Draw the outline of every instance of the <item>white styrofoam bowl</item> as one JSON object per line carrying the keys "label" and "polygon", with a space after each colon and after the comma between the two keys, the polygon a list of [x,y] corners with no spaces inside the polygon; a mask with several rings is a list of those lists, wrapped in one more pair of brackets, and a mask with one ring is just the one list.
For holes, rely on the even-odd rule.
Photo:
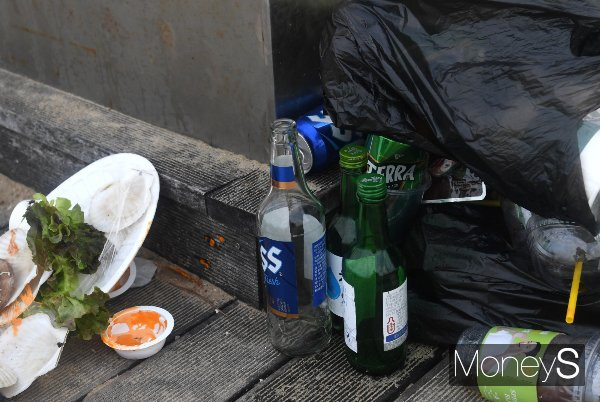
{"label": "white styrofoam bowl", "polygon": [[163,332],[158,335],[155,340],[139,345],[132,346],[124,345],[120,345],[108,338],[107,334],[108,328],[102,333],[102,340],[105,344],[113,349],[121,356],[127,359],[145,359],[155,354],[161,350],[165,343],[166,339],[172,331],[174,327],[174,320],[171,314],[167,311],[161,308],[153,306],[137,306],[123,310],[114,315],[109,325],[109,329],[112,324],[112,320],[118,316],[137,312],[138,311],[152,311],[157,313],[163,317],[166,321],[166,327]]}
{"label": "white styrofoam bowl", "polygon": [[133,284],[136,278],[137,274],[137,267],[135,261],[132,261],[127,271],[126,270],[124,275],[128,273],[127,279],[121,286],[114,290],[108,293],[109,298],[112,299],[119,296],[129,289]]}

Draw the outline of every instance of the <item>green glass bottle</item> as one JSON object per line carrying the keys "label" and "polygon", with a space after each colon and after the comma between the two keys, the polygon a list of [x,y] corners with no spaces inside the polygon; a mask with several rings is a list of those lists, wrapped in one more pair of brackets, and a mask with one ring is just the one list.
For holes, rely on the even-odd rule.
{"label": "green glass bottle", "polygon": [[327,260],[328,264],[327,279],[327,286],[328,304],[331,312],[333,330],[343,332],[343,316],[344,312],[342,288],[342,260],[349,252],[356,242],[357,238],[356,233],[358,206],[356,195],[358,177],[365,172],[367,164],[367,150],[362,146],[354,144],[343,146],[339,154],[340,158],[339,162],[341,170],[341,201],[340,210],[332,219],[327,230]]}
{"label": "green glass bottle", "polygon": [[344,333],[347,358],[354,367],[370,374],[387,374],[403,366],[406,357],[405,342],[408,334],[407,317],[407,284],[405,271],[401,263],[401,257],[396,249],[391,246],[388,233],[385,201],[387,194],[384,176],[374,174],[364,174],[359,176],[357,194],[359,205],[357,233],[358,237],[357,242],[343,262],[344,306]]}

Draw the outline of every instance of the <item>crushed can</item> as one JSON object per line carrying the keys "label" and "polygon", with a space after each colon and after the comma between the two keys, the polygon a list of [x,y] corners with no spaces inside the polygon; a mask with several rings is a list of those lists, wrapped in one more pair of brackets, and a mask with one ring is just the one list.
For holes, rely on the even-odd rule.
{"label": "crushed can", "polygon": [[337,162],[339,158],[339,150],[345,145],[364,142],[364,135],[359,132],[337,128],[333,123],[330,116],[326,115],[322,107],[320,107],[297,119],[298,139],[298,146],[303,159],[304,173],[321,171]]}

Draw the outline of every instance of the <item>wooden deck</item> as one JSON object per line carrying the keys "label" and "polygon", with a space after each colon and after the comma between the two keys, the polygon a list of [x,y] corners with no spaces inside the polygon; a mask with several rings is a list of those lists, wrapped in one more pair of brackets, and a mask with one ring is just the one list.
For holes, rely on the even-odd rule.
{"label": "wooden deck", "polygon": [[442,400],[447,401],[479,400],[477,394],[467,388],[448,385],[444,349],[415,343],[409,343],[406,367],[388,376],[371,377],[354,370],[346,361],[343,352],[343,340],[337,335],[322,354],[304,358],[287,358],[273,349],[268,340],[264,313],[236,299],[206,281],[191,282],[178,274],[174,265],[146,250],[143,256],[153,259],[159,267],[156,278],[146,287],[132,289],[109,303],[112,313],[134,305],[157,305],[173,313],[176,327],[163,350],[153,357],[140,361],[123,359],[102,343],[98,336],[89,342],[69,337],[57,368],[36,380],[29,389],[11,400],[20,401],[135,401],[139,400],[212,401],[312,401],[321,399],[328,401],[388,401],[395,400],[428,401]]}
{"label": "wooden deck", "polygon": [[[368,401],[375,400],[446,401],[479,400],[478,395],[469,389],[449,385],[446,373],[445,349],[413,343],[409,345],[406,367],[389,376],[370,377],[351,368],[343,356],[343,340],[338,335],[322,354],[304,358],[288,358],[275,351],[268,340],[264,313],[246,304],[199,277],[195,283],[177,274],[178,267],[150,252],[143,250],[143,255],[154,260],[159,267],[156,277],[147,287],[131,289],[109,303],[112,313],[134,305],[155,305],[169,310],[175,318],[175,329],[161,353],[142,361],[125,360],[104,345],[97,336],[89,342],[70,336],[56,369],[36,380],[29,389],[11,400],[20,401],[172,400],[243,401],[321,400],[332,401]],[[19,201],[30,196],[34,191],[0,175],[0,182],[4,190],[0,195],[0,205],[9,211]],[[8,225],[8,214],[0,215],[0,231]]]}
{"label": "wooden deck", "polygon": [[409,345],[406,367],[389,376],[371,377],[352,369],[346,361],[343,352],[343,342],[340,336],[335,337],[330,345],[322,354],[304,358],[287,358],[273,349],[268,340],[264,313],[236,299],[205,281],[193,284],[172,270],[173,264],[153,255],[159,266],[157,277],[147,286],[130,290],[110,303],[111,313],[135,305],[155,305],[165,308],[173,314],[175,321],[175,330],[160,353],[143,361],[126,360],[104,345],[97,337],[90,341],[83,341],[73,337],[69,338],[57,369],[36,380],[28,390],[12,399],[18,401],[182,400],[224,401],[229,400],[273,401],[288,400],[393,400],[401,396],[405,389],[425,375],[442,359],[443,349],[413,343]]}

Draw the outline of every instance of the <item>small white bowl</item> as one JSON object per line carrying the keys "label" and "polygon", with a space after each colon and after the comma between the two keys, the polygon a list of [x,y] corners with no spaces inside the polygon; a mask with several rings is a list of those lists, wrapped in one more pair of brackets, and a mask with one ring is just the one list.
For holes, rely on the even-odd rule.
{"label": "small white bowl", "polygon": [[118,286],[123,278],[128,275],[126,281],[119,287],[113,290],[108,293],[109,298],[112,299],[122,294],[130,288],[135,280],[137,273],[137,268],[135,262],[131,260],[129,267],[122,277],[119,280],[115,286]]}
{"label": "small white bowl", "polygon": [[[167,311],[161,308],[152,306],[136,306],[121,311],[114,315],[110,320],[109,327],[103,332],[101,337],[103,342],[108,346],[115,350],[119,355],[127,359],[144,359],[153,355],[160,351],[164,345],[167,338],[174,328],[174,320],[171,314]],[[163,322],[163,329],[155,333],[156,338],[148,342],[138,345],[131,346],[119,344],[115,340],[110,338],[108,334],[109,330],[115,325],[120,323],[115,323],[115,321],[128,315],[136,313],[142,311],[148,311],[158,313]]]}

